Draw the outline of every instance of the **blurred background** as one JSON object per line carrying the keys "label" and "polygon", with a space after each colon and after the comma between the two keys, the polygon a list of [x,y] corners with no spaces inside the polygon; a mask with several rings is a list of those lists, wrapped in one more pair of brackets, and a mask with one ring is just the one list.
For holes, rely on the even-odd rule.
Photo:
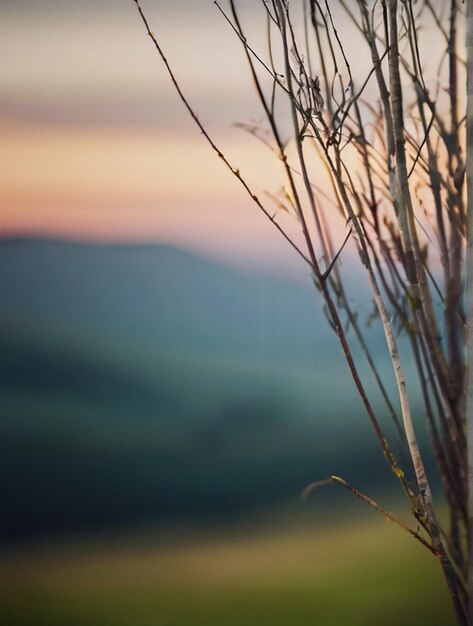
{"label": "blurred background", "polygon": [[[0,99],[0,235],[0,447],[1,486],[0,523],[0,618],[11,625],[151,625],[380,624],[450,624],[452,616],[436,562],[413,540],[337,487],[326,487],[306,501],[300,495],[306,484],[337,474],[408,518],[340,352],[307,269],[245,195],[189,122],[147,37],[132,0],[65,2],[58,0],[2,0],[0,25],[2,92]],[[223,150],[261,194],[281,186],[280,163],[261,145],[234,124],[260,122],[240,45],[212,2],[201,0],[143,0],[143,8],[196,112]],[[389,368],[379,327],[368,326],[371,305],[349,249],[342,262],[380,369],[389,387]],[[250,36],[261,37],[261,12],[254,2],[242,1]],[[281,222],[297,238],[297,226],[282,214]],[[386,432],[394,431],[374,394]],[[366,370],[361,369],[368,386],[375,393]],[[345,237],[344,223],[334,232]]]}

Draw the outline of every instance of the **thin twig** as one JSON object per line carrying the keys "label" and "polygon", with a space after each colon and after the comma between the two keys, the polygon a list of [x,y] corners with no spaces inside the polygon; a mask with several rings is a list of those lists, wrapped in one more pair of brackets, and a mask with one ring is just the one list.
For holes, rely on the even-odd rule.
{"label": "thin twig", "polygon": [[371,498],[359,491],[345,480],[343,478],[333,475],[329,479],[315,482],[310,484],[302,491],[302,498],[308,498],[313,492],[321,487],[334,483],[343,486],[359,499],[382,514],[387,520],[394,522],[432,552],[437,557],[436,549],[418,533],[412,529],[405,523],[401,520],[393,513],[388,511]]}
{"label": "thin twig", "polygon": [[312,267],[311,261],[275,220],[273,216],[269,213],[241,175],[239,169],[234,167],[228,160],[212,139],[190,105],[182,90],[166,57],[154,34],[151,30],[148,22],[141,8],[139,0],[133,0],[136,5],[147,32],[160,56],[164,64],[172,82],[181,100],[194,121],[213,150],[231,172],[237,179],[254,202],[289,244],[308,265]]}

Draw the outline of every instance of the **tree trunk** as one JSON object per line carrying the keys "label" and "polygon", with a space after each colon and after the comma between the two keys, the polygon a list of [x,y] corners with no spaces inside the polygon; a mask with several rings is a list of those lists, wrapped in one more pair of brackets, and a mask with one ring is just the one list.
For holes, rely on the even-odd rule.
{"label": "tree trunk", "polygon": [[468,521],[468,623],[473,625],[473,479],[473,373],[470,365],[473,354],[473,0],[467,0],[467,7],[467,134],[467,152],[466,167],[468,200],[467,205],[468,228],[467,233],[467,324],[468,328],[467,351],[468,362],[467,405],[468,451],[468,470],[469,492]]}

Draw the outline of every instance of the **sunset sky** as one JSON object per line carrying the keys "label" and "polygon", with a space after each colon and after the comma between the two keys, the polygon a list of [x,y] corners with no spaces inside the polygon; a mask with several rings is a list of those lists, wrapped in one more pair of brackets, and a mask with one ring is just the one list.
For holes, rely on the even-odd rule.
{"label": "sunset sky", "polygon": [[[274,257],[299,265],[296,259],[209,149],[178,100],[145,31],[132,0],[70,2],[21,0],[3,3],[0,23],[2,90],[0,98],[0,119],[3,149],[0,158],[1,213],[0,225],[3,235],[29,234],[84,239],[172,242],[205,255],[244,263],[253,260],[271,267]],[[261,114],[255,102],[239,42],[233,36],[213,3],[206,0],[143,1],[144,7],[196,111],[230,158],[264,188],[273,189],[280,185],[279,164],[266,156],[266,151],[232,123],[257,119]]]}
{"label": "sunset sky", "polygon": [[[96,240],[156,241],[172,243],[206,255],[244,265],[254,263],[279,272],[301,267],[299,260],[253,204],[204,141],[178,99],[161,62],[145,32],[133,0],[113,0],[70,2],[59,0],[5,0],[0,24],[2,91],[0,98],[1,151],[0,156],[0,226],[3,236],[25,234]],[[283,181],[281,166],[261,144],[234,126],[235,122],[260,121],[262,114],[255,97],[240,43],[211,0],[142,0],[143,7],[194,109],[229,159],[254,184],[256,193],[277,192]],[[264,46],[262,12],[252,0],[239,1],[250,37]],[[296,225],[280,216],[297,238]]]}

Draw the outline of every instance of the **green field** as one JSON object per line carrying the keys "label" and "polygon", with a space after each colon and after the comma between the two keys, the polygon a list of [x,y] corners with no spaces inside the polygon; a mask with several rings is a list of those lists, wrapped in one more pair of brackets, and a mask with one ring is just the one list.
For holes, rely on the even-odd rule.
{"label": "green field", "polygon": [[307,522],[290,521],[215,531],[171,532],[150,532],[132,537],[86,540],[33,547],[2,555],[0,565],[1,598],[0,623],[10,626],[294,626],[323,626],[412,625],[447,626],[454,621],[437,563],[429,553],[398,528],[378,517],[361,518],[357,513],[350,527],[338,520],[309,527]]}

